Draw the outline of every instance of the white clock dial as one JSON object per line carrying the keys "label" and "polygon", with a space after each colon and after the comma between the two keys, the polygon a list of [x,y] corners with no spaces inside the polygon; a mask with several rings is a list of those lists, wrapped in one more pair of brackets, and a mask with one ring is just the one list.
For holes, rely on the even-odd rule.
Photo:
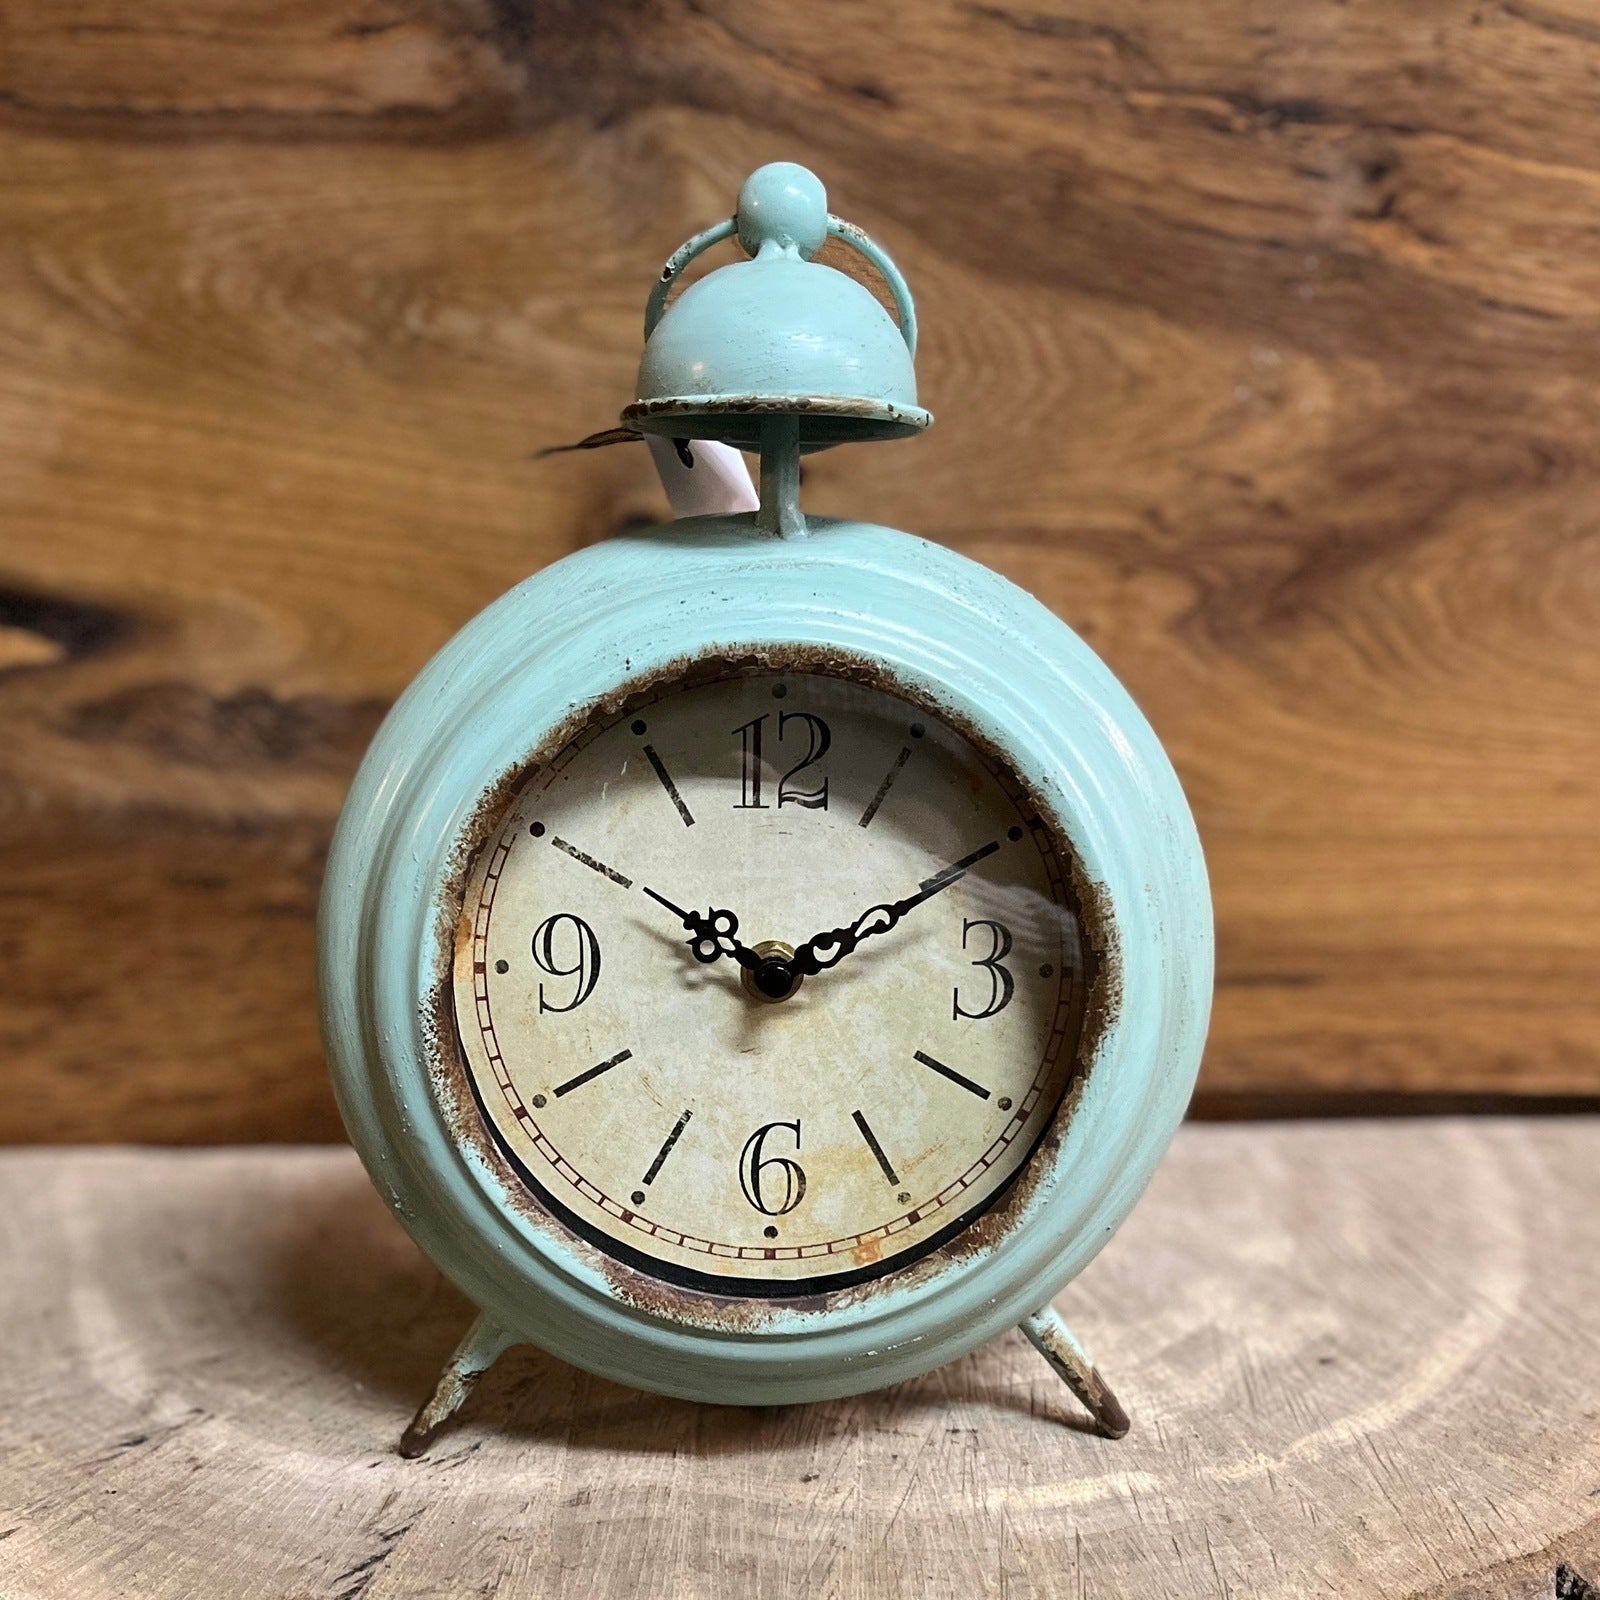
{"label": "white clock dial", "polygon": [[600,716],[527,778],[471,870],[455,945],[456,1023],[474,1093],[496,1144],[545,1207],[610,1255],[660,1278],[725,1294],[787,1296],[840,1288],[904,1266],[956,1235],[1003,1192],[1032,1154],[1075,1074],[1091,960],[1076,913],[1068,851],[1007,770],[935,714],[874,685],[815,669],[790,671],[703,665],[617,713]]}

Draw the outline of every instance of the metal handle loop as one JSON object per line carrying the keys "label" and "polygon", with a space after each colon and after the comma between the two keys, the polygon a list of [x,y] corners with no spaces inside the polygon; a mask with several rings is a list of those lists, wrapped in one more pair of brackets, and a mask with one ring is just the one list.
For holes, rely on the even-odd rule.
{"label": "metal handle loop", "polygon": [[703,251],[733,235],[737,229],[737,219],[730,217],[695,235],[676,250],[665,263],[647,301],[644,330],[647,341],[664,314],[666,298],[673,284],[688,264]]}
{"label": "metal handle loop", "polygon": [[[914,358],[917,347],[917,322],[913,301],[904,278],[887,253],[859,227],[830,213],[827,218],[827,233],[856,250],[876,268],[889,290],[894,303],[901,333],[909,354]],[[685,269],[699,254],[737,233],[737,218],[730,217],[697,234],[680,246],[666,261],[647,301],[644,323],[645,339],[649,339],[664,314],[668,292]]]}
{"label": "metal handle loop", "polygon": [[890,291],[896,310],[902,336],[910,356],[915,359],[917,344],[917,324],[914,306],[907,284],[889,255],[858,226],[830,213],[827,218],[828,234],[855,248],[876,268]]}

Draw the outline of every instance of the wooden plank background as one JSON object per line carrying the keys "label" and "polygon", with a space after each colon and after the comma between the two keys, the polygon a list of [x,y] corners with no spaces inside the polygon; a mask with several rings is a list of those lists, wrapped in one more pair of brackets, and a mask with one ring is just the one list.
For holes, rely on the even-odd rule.
{"label": "wooden plank background", "polygon": [[1600,15],[1579,0],[952,4],[315,0],[20,0],[0,14],[0,1063],[0,1136],[11,1140],[317,1138],[338,1134],[314,1026],[311,919],[327,835],[364,742],[403,683],[467,616],[532,568],[665,508],[638,447],[536,462],[529,451],[607,425],[629,395],[644,294],[666,251],[720,214],[757,161],[800,158],[905,267],[924,317],[923,394],[941,420],[927,440],[816,458],[807,503],[901,525],[956,546],[1034,589],[1109,659],[1168,741],[1199,816],[1215,880],[1221,968],[1205,1105],[1340,1104],[1365,1094],[1595,1096],[1600,1085]]}

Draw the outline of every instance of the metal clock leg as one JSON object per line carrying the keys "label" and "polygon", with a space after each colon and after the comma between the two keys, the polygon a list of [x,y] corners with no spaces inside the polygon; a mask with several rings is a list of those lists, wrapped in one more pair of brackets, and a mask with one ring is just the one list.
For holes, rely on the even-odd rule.
{"label": "metal clock leg", "polygon": [[431,1396],[404,1432],[398,1448],[402,1457],[415,1458],[423,1454],[444,1425],[462,1405],[480,1380],[501,1354],[519,1340],[481,1312],[470,1327],[442,1372]]}
{"label": "metal clock leg", "polygon": [[1020,1326],[1024,1334],[1093,1417],[1103,1435],[1114,1439],[1124,1437],[1131,1426],[1129,1417],[1081,1345],[1051,1305],[1025,1318]]}

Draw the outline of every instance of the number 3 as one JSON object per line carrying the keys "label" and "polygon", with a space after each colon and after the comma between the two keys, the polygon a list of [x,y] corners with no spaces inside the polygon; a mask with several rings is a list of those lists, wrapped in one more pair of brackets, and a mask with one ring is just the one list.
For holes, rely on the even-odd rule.
{"label": "number 3", "polygon": [[974,966],[987,970],[991,981],[991,991],[987,1005],[978,1011],[968,1011],[962,1007],[959,986],[953,991],[953,1019],[965,1018],[979,1020],[998,1014],[1013,998],[1015,987],[1014,975],[1001,963],[1013,948],[1013,939],[1008,930],[999,922],[985,919],[964,919],[962,947],[966,950],[970,933],[974,928],[988,928],[993,940],[990,953],[971,962]]}

